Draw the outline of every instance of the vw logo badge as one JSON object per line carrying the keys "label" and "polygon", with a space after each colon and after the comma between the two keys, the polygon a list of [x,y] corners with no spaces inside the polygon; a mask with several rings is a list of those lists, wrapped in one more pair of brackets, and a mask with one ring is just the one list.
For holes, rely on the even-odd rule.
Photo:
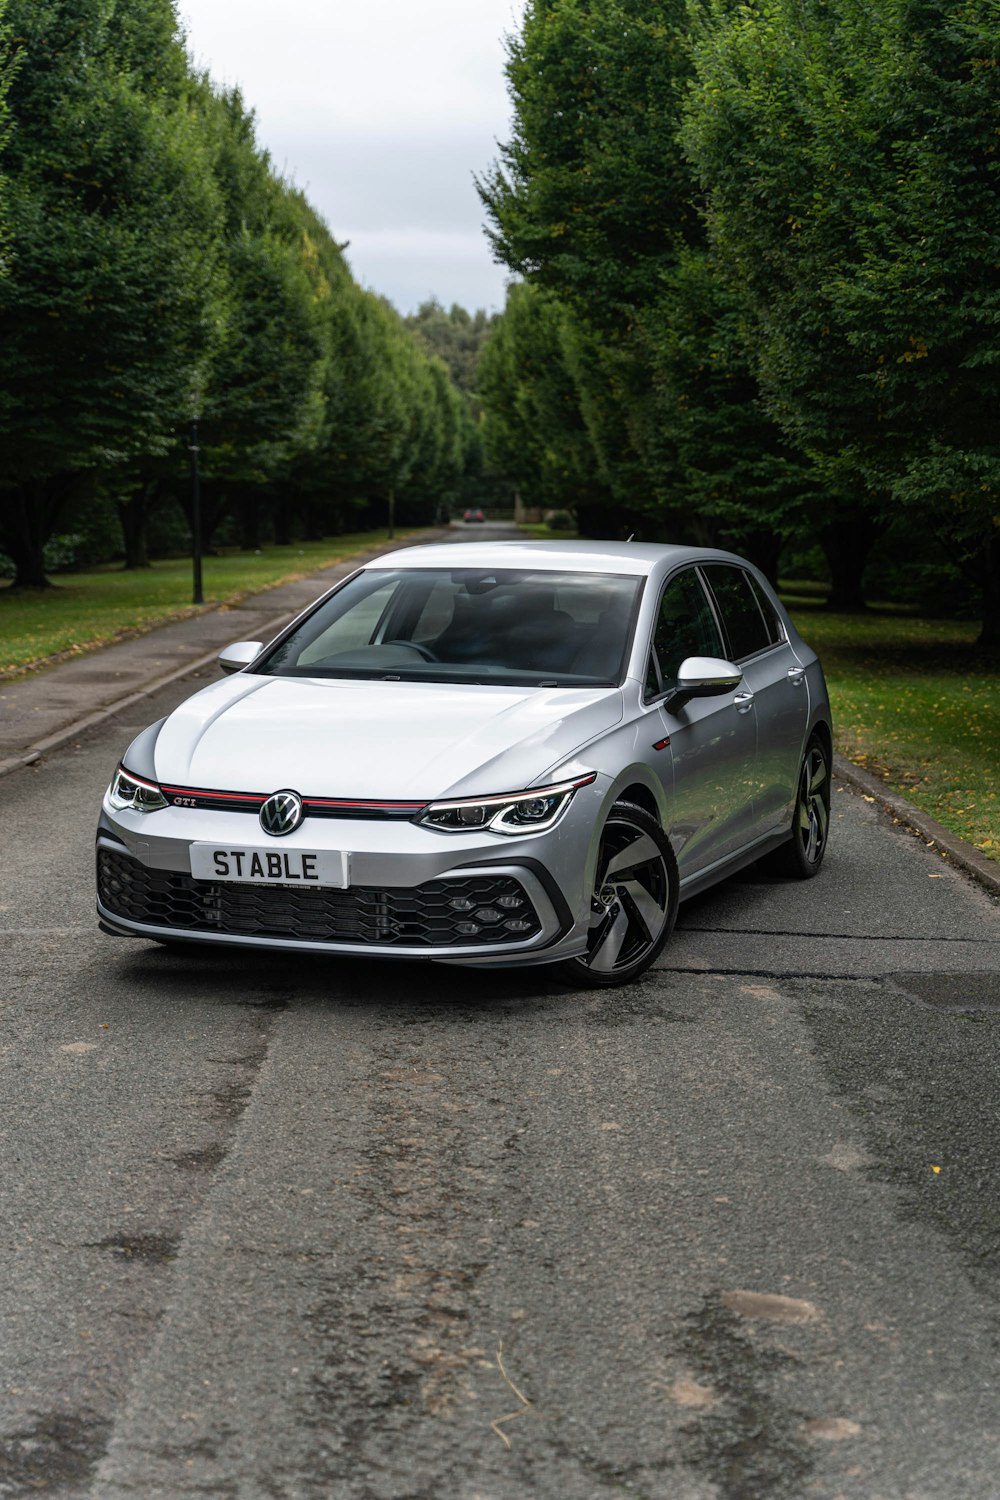
{"label": "vw logo badge", "polygon": [[259,819],[261,826],[265,832],[273,836],[279,836],[289,834],[301,824],[304,815],[302,800],[297,792],[289,790],[281,790],[270,795],[264,802],[260,810]]}

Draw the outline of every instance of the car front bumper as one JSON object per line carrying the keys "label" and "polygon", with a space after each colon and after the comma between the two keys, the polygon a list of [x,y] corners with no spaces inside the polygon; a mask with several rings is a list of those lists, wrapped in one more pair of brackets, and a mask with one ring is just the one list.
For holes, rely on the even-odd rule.
{"label": "car front bumper", "polygon": [[[245,813],[169,808],[146,814],[112,809],[106,798],[97,831],[97,909],[103,928],[117,934],[163,940],[221,943],[248,948],[423,960],[480,966],[511,966],[553,962],[579,954],[585,947],[603,792],[597,783],[579,789],[559,823],[543,833],[515,838],[476,830],[460,834],[441,833],[404,820],[308,819],[292,834],[276,840],[262,831],[256,817]],[[189,849],[195,842],[236,849],[340,851],[347,854],[350,876],[347,888],[296,890],[292,886],[193,879]],[[511,932],[508,922],[528,924]]]}

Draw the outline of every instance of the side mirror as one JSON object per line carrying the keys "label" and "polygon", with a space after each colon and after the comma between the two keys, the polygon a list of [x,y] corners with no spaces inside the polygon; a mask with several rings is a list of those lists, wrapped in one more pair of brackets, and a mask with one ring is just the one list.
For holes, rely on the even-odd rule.
{"label": "side mirror", "polygon": [[742,670],[733,663],[718,658],[702,657],[689,657],[682,662],[678,672],[674,691],[665,698],[664,705],[674,711],[693,697],[720,696],[738,687],[743,678]]}
{"label": "side mirror", "polygon": [[232,674],[249,665],[262,651],[264,643],[255,641],[240,641],[223,648],[218,655],[218,662],[222,671],[227,674]]}

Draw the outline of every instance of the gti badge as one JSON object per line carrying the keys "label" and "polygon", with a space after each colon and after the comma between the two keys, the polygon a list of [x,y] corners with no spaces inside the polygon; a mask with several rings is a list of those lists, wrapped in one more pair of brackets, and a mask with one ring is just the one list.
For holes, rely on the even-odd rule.
{"label": "gti badge", "polygon": [[264,801],[259,814],[259,821],[264,831],[273,836],[279,836],[291,833],[302,821],[304,814],[302,800],[297,792],[289,790],[281,790],[272,794]]}

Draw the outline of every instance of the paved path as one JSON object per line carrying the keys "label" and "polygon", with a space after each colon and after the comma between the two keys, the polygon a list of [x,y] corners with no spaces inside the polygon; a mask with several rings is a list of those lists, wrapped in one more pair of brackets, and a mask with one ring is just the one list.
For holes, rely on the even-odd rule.
{"label": "paved path", "polygon": [[457,528],[448,531],[432,530],[355,555],[344,561],[248,598],[239,604],[210,610],[31,675],[0,683],[0,774],[34,752],[44,752],[61,743],[65,732],[81,725],[132,694],[145,692],[150,686],[183,674],[206,656],[239,639],[267,639],[320,594],[375,555],[425,541],[469,538]]}

